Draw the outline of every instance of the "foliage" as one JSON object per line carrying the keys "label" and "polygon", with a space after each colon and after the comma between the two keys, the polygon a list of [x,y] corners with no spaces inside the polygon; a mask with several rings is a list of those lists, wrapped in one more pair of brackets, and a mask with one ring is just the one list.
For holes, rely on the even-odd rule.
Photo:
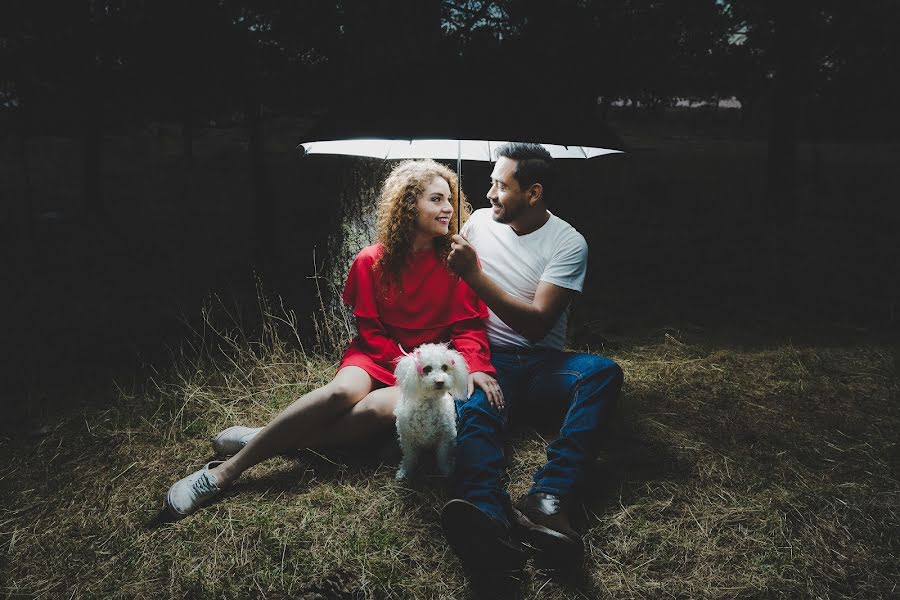
{"label": "foliage", "polygon": [[[546,101],[585,112],[598,98],[632,100],[652,109],[683,99],[709,99],[736,96],[748,104],[760,105],[773,69],[773,26],[779,3],[738,0],[692,0],[688,3],[659,0],[566,0],[550,3],[531,0],[430,0],[426,2],[311,2],[203,0],[185,5],[175,2],[74,2],[13,0],[0,7],[0,61],[6,72],[0,84],[8,109],[30,107],[43,128],[60,131],[78,122],[79,97],[103,103],[106,127],[135,127],[149,121],[183,118],[185,111],[195,113],[199,122],[227,119],[244,111],[243,96],[251,86],[268,108],[292,115],[327,106],[354,90],[386,91],[394,78],[428,69],[450,73],[457,89],[479,88],[498,76],[509,82],[532,82],[530,93],[546,94]],[[877,115],[890,114],[897,100],[897,85],[885,86],[900,51],[893,32],[900,23],[900,8],[886,0],[856,6],[832,0],[818,4],[799,2],[811,75],[805,85],[809,98],[822,112],[822,123],[839,116],[844,132],[860,123],[861,106],[871,103]]]}

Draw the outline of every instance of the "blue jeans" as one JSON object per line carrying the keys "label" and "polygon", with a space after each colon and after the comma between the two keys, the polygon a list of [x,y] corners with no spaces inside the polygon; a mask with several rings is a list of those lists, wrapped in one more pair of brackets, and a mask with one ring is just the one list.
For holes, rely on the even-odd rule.
{"label": "blue jeans", "polygon": [[454,496],[471,502],[505,525],[509,525],[508,513],[509,499],[503,480],[505,472],[504,444],[510,418],[527,420],[542,425],[562,422],[557,438],[546,448],[547,462],[534,475],[530,493],[541,492],[567,497],[572,492],[584,467],[597,456],[602,424],[607,422],[614,408],[624,377],[620,366],[610,359],[592,354],[582,354],[549,349],[509,349],[491,348],[491,358],[507,405],[502,411],[491,406],[482,390],[476,389],[467,402],[457,401],[457,446]]}

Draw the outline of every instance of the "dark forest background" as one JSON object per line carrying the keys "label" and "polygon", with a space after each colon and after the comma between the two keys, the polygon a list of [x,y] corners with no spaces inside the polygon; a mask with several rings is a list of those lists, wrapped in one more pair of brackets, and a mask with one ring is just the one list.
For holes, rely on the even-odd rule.
{"label": "dark forest background", "polygon": [[[626,155],[564,164],[566,199],[556,210],[583,231],[592,247],[590,280],[572,338],[596,348],[642,328],[695,327],[711,332],[762,331],[831,338],[868,334],[897,342],[898,223],[900,4],[892,0],[848,1],[654,0],[340,1],[6,0],[0,4],[0,374],[4,424],[39,421],[48,412],[104,399],[111,380],[147,376],[199,321],[204,299],[215,293],[237,308],[255,306],[258,285],[303,317],[319,306],[314,276],[329,259],[349,181],[382,175],[384,164],[341,157],[299,157],[300,141],[357,135],[402,133],[587,144],[622,148]],[[490,165],[465,164],[463,185],[477,207],[483,200]]]}

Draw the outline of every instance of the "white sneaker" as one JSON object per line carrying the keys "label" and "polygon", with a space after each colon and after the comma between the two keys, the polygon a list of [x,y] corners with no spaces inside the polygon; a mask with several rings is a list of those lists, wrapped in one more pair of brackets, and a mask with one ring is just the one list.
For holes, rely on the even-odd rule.
{"label": "white sneaker", "polygon": [[166,498],[167,507],[174,517],[182,518],[196,511],[199,507],[208,502],[222,491],[217,486],[217,478],[208,470],[212,467],[218,466],[223,461],[215,461],[207,464],[201,469],[178,481],[170,487]]}
{"label": "white sneaker", "polygon": [[239,426],[234,426],[226,429],[221,432],[214,438],[212,443],[214,451],[218,456],[230,456],[238,453],[263,427],[254,428]]}

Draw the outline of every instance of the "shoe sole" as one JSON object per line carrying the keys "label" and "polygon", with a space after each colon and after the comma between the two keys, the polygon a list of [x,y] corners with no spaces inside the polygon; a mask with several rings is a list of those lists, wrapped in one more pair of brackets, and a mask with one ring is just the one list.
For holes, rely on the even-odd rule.
{"label": "shoe sole", "polygon": [[527,541],[537,550],[541,552],[541,558],[552,564],[570,566],[574,562],[580,563],[583,558],[584,551],[583,544],[562,533],[535,523],[518,510],[513,509],[513,517],[517,524],[524,530]]}
{"label": "shoe sole", "polygon": [[182,513],[176,510],[173,506],[171,499],[171,488],[167,493],[166,500],[166,509],[168,513],[172,518],[177,519],[181,519],[188,516],[192,513]]}
{"label": "shoe sole", "polygon": [[527,561],[527,555],[524,550],[501,538],[492,518],[470,503],[458,500],[447,503],[441,515],[442,527],[449,544],[467,567],[477,570],[513,571],[522,569]]}

